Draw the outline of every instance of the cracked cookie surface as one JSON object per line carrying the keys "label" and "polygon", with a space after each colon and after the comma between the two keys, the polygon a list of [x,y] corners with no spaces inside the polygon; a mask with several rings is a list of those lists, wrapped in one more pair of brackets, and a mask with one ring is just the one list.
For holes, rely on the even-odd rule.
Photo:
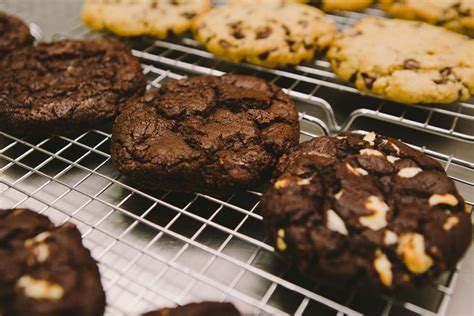
{"label": "cracked cookie surface", "polygon": [[312,59],[314,55],[327,47],[332,39],[336,30],[335,23],[319,9],[296,3],[270,3],[266,5],[256,4],[233,4],[214,9],[198,18],[193,25],[193,29],[196,39],[215,55],[234,62],[246,61],[251,63],[268,67],[284,66],[290,64],[297,64],[303,61]]}
{"label": "cracked cookie surface", "polygon": [[239,316],[241,315],[237,309],[231,303],[209,302],[203,302],[199,303],[191,303],[183,306],[179,306],[174,308],[165,308],[160,310],[149,312],[142,315],[144,316],[209,316]]}
{"label": "cracked cookie surface", "polygon": [[130,102],[118,117],[113,128],[111,151],[112,159],[120,171],[136,184],[147,189],[158,189],[176,191],[192,191],[210,193],[224,193],[229,190],[246,188],[258,184],[269,177],[272,169],[279,157],[291,147],[298,143],[299,135],[299,126],[298,117],[294,104],[278,87],[259,78],[237,75],[225,75],[221,77],[206,76],[190,78],[167,83],[160,90],[147,93],[144,97]]}
{"label": "cracked cookie surface", "polygon": [[466,36],[451,32],[443,28],[420,22],[393,19],[391,20],[372,17],[368,17],[359,21],[355,26],[342,32],[333,42],[328,52],[328,57],[336,74],[344,80],[354,82],[356,87],[360,90],[382,96],[395,101],[407,103],[443,103],[447,104],[462,100],[468,100],[474,92],[474,41]]}
{"label": "cracked cookie surface", "polygon": [[0,58],[17,49],[27,46],[32,46],[34,39],[30,32],[29,28],[23,21],[16,17],[0,11]]}
{"label": "cracked cookie surface", "polygon": [[112,120],[118,113],[119,109],[129,98],[144,93],[146,82],[139,63],[125,46],[115,41],[79,41],[65,40],[52,43],[42,43],[34,47],[24,48],[0,60],[0,129],[16,134],[68,134],[93,128]]}
{"label": "cracked cookie surface", "polygon": [[418,20],[445,27],[445,28],[471,36],[474,36],[474,1],[470,0],[406,0],[402,1],[398,0],[380,0],[380,6],[385,10],[388,15],[399,18],[414,20]]}
{"label": "cracked cookie surface", "polygon": [[55,315],[103,315],[105,304],[105,295],[101,285],[100,276],[95,260],[91,256],[89,250],[83,247],[80,233],[74,224],[68,223],[55,227],[47,217],[26,209],[0,210],[0,313],[5,316],[36,315],[40,316]]}
{"label": "cracked cookie surface", "polygon": [[469,211],[454,184],[437,161],[398,141],[372,133],[361,135],[348,133],[333,137],[318,137],[301,144],[282,157],[278,163],[273,184],[262,197],[262,215],[270,240],[277,250],[293,261],[304,275],[315,280],[323,280],[342,287],[355,285],[373,290],[394,291],[425,284],[447,270],[452,269],[465,252],[471,242],[472,230]]}
{"label": "cracked cookie surface", "polygon": [[117,0],[113,1],[105,0],[86,0],[81,11],[81,17],[84,23],[93,30],[107,30],[121,36],[137,36],[148,35],[164,39],[171,33],[178,35],[188,30],[191,26],[193,20],[200,14],[210,9],[211,0]]}

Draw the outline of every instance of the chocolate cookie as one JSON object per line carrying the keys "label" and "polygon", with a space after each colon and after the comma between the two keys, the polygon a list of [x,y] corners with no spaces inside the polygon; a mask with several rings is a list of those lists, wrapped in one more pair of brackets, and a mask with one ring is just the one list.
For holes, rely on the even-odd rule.
{"label": "chocolate cookie", "polygon": [[75,225],[68,223],[55,227],[50,220],[46,217],[26,209],[11,209],[9,210],[0,210],[0,314],[6,316],[13,315],[17,316],[28,315],[42,316],[53,315],[103,315],[105,306],[105,295],[101,285],[99,272],[95,261],[91,257],[89,250],[83,247],[80,234]]}
{"label": "chocolate cookie", "polygon": [[110,1],[106,0],[86,0],[81,11],[81,17],[85,24],[94,30],[107,30],[121,36],[136,36],[149,35],[164,39],[171,33],[178,35],[186,31],[190,28],[193,21],[198,15],[210,9],[211,4],[211,0],[119,0]]}
{"label": "chocolate cookie", "polygon": [[466,36],[449,31],[443,28],[420,22],[402,20],[368,17],[362,19],[351,28],[345,30],[334,40],[328,52],[328,57],[336,74],[345,80],[353,82],[358,89],[404,103],[451,103],[461,100],[468,100],[474,92],[474,41]]}
{"label": "chocolate cookie", "polygon": [[16,17],[5,13],[0,11],[0,59],[12,51],[26,46],[32,46],[34,39],[30,32],[29,28],[23,21]]}
{"label": "chocolate cookie", "polygon": [[453,31],[459,32],[467,35],[474,36],[474,1],[470,0],[406,0],[402,1],[398,0],[380,0],[380,6],[386,11],[388,15],[399,18],[424,21],[433,24],[445,27]]}
{"label": "chocolate cookie", "polygon": [[277,250],[293,260],[304,275],[315,280],[325,280],[341,286],[362,286],[372,290],[395,291],[425,284],[445,271],[453,268],[466,251],[471,241],[472,233],[469,211],[454,184],[437,161],[398,141],[372,133],[364,135],[345,134],[335,137],[319,137],[303,143],[282,157],[277,167],[276,180],[262,198],[263,218],[271,241]]}
{"label": "chocolate cookie", "polygon": [[165,308],[160,310],[149,312],[142,315],[144,316],[240,316],[239,311],[235,308],[233,304],[229,303],[207,302],[200,303],[192,303],[187,305],[181,306],[174,308]]}
{"label": "chocolate cookie", "polygon": [[248,4],[232,4],[213,9],[197,18],[193,26],[196,40],[202,43],[209,51],[218,56],[234,62],[244,61],[268,67],[283,66],[289,64],[297,64],[303,61],[312,59],[314,54],[323,50],[329,45],[336,31],[335,23],[320,10],[309,6],[297,3],[283,3],[269,2],[264,5],[260,3]]}
{"label": "chocolate cookie", "polygon": [[93,128],[113,119],[118,113],[121,106],[130,98],[143,93],[147,84],[139,63],[125,46],[115,41],[80,41],[64,40],[51,43],[42,43],[35,47],[26,47],[0,60],[0,129],[16,134],[68,134]]}
{"label": "chocolate cookie", "polygon": [[179,191],[192,191],[214,193],[253,186],[268,178],[279,157],[291,147],[298,143],[299,133],[298,117],[294,104],[278,87],[263,80],[254,77],[235,75],[225,75],[221,77],[206,76],[196,77],[167,83],[158,91],[148,93],[144,97],[130,102],[116,120],[113,129],[111,148],[112,159],[120,171],[131,180],[143,188]]}

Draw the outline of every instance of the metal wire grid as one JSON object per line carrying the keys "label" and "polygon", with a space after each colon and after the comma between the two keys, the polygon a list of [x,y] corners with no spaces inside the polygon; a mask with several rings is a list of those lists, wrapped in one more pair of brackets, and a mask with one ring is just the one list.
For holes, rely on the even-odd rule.
{"label": "metal wire grid", "polygon": [[[141,192],[128,185],[111,164],[109,152],[110,133],[94,129],[75,138],[59,137],[48,138],[30,137],[20,139],[5,133],[0,132],[0,207],[30,207],[49,216],[58,224],[68,220],[77,224],[83,234],[84,243],[99,262],[108,303],[107,313],[111,315],[143,312],[152,308],[206,299],[232,301],[245,314],[263,314],[331,315],[367,313],[387,315],[412,314],[444,314],[457,276],[457,270],[447,274],[437,283],[401,298],[368,296],[353,290],[336,291],[307,281],[284,262],[265,241],[261,216],[258,212],[260,193],[256,191],[238,192],[222,199],[200,194],[178,194],[170,192],[151,193]],[[302,140],[322,134],[327,129],[319,119],[306,114],[301,114]],[[149,79],[150,87],[159,87],[161,83],[183,77],[173,72],[146,65],[143,70]],[[427,151],[443,162],[448,173],[459,161],[454,158]],[[472,187],[473,183],[463,182]]]}

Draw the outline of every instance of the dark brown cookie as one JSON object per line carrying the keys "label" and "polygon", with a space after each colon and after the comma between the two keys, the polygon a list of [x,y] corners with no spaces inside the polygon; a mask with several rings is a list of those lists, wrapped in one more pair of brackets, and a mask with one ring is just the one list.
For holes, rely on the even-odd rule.
{"label": "dark brown cookie", "polygon": [[118,113],[121,106],[131,97],[142,94],[145,90],[146,82],[139,63],[125,46],[115,41],[79,41],[65,40],[52,43],[42,43],[35,47],[24,48],[9,55],[0,61],[0,129],[16,134],[69,134],[93,128],[113,119]]}
{"label": "dark brown cookie", "polygon": [[12,51],[26,46],[32,46],[34,39],[30,32],[29,28],[23,21],[16,17],[5,13],[0,11],[0,59]]}
{"label": "dark brown cookie", "polygon": [[91,257],[89,250],[83,247],[80,234],[75,225],[68,223],[55,227],[47,217],[25,209],[12,209],[8,210],[0,210],[0,314],[4,316],[13,315],[17,316],[26,315],[45,316],[54,315],[58,316],[83,315],[103,315],[105,304],[105,295],[102,289],[99,272],[95,261]]}
{"label": "dark brown cookie", "polygon": [[434,279],[442,272],[453,268],[469,246],[472,236],[469,211],[454,184],[437,161],[398,141],[372,133],[364,135],[346,134],[335,137],[318,137],[302,144],[280,159],[276,173],[277,179],[262,198],[264,221],[271,240],[279,251],[293,259],[302,273],[315,280],[326,280],[333,284],[344,286],[356,285],[375,290],[398,290],[424,284]]}
{"label": "dark brown cookie", "polygon": [[260,183],[269,176],[279,157],[291,147],[298,143],[299,133],[298,117],[294,104],[278,87],[263,80],[254,77],[235,75],[226,75],[221,77],[205,76],[176,81],[166,84],[158,91],[149,93],[142,98],[130,102],[119,116],[114,124],[111,149],[112,159],[120,171],[141,187],[148,189],[218,193],[229,190],[248,187]]}
{"label": "dark brown cookie", "polygon": [[235,308],[233,304],[229,303],[207,302],[200,303],[192,303],[187,305],[181,306],[174,308],[166,308],[159,310],[149,312],[142,315],[144,316],[240,316],[239,311]]}

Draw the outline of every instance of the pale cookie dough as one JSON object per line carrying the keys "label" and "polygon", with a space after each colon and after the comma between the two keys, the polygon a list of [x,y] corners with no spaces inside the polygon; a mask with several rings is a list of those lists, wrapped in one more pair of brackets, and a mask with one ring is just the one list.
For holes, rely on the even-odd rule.
{"label": "pale cookie dough", "polygon": [[81,17],[84,23],[93,30],[107,30],[121,36],[135,36],[148,35],[164,39],[171,33],[178,35],[190,29],[193,20],[200,14],[210,9],[210,0],[99,0],[86,0],[82,8]]}
{"label": "pale cookie dough", "polygon": [[297,64],[303,61],[312,59],[315,53],[320,51],[327,47],[333,38],[336,28],[335,23],[317,8],[295,3],[261,5],[257,4],[235,4],[217,8],[197,18],[193,26],[196,39],[204,45],[214,54],[218,56],[234,62],[246,61],[252,63],[269,67],[283,66],[289,64]]}
{"label": "pale cookie dough", "polygon": [[474,36],[474,0],[406,0],[402,1],[398,0],[380,0],[381,7],[385,10],[388,15],[399,18],[424,21],[433,24],[439,25],[454,31]]}
{"label": "pale cookie dough", "polygon": [[328,57],[336,74],[345,80],[354,82],[356,87],[365,92],[369,92],[395,101],[407,103],[451,103],[461,100],[468,100],[474,92],[474,41],[466,36],[421,22],[401,20],[391,20],[372,17],[368,17],[361,20],[354,26],[338,35],[332,44],[328,52]]}

